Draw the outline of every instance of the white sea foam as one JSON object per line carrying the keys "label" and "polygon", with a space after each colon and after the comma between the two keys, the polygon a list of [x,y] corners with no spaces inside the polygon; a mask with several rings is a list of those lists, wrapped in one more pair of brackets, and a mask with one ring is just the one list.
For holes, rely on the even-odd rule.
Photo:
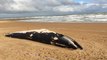
{"label": "white sea foam", "polygon": [[[71,15],[57,16],[36,16],[30,17],[32,16],[28,17],[30,16],[26,17],[22,17],[24,16],[18,17],[14,17],[12,16],[8,18],[2,18],[5,19],[14,19],[12,20],[16,19],[14,20],[19,19],[20,19],[20,21],[27,22],[68,22],[66,23],[70,22],[68,23],[73,22],[91,22],[89,23],[94,22],[103,22],[107,23],[107,14],[74,14],[76,15]],[[21,19],[22,19],[23,20],[21,20]]]}
{"label": "white sea foam", "polygon": [[73,15],[59,16],[39,16],[31,17],[26,17],[31,19],[22,20],[20,21],[29,22],[107,22],[107,15],[101,14],[84,14],[82,15]]}

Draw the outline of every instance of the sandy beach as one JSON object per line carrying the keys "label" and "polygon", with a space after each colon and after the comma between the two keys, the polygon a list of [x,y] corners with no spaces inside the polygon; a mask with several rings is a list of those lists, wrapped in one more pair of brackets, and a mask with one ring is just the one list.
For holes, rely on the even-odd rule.
{"label": "sandy beach", "polygon": [[[0,60],[107,60],[107,23],[44,23],[30,22],[32,23],[27,22],[23,22],[9,21],[0,21]],[[83,48],[83,50],[78,50],[80,49],[75,50],[66,48],[58,47],[59,46],[50,45],[38,42],[36,42],[24,39],[20,39],[5,37],[5,34],[12,32],[27,30],[33,30],[35,29],[47,29],[69,36],[77,41]]]}

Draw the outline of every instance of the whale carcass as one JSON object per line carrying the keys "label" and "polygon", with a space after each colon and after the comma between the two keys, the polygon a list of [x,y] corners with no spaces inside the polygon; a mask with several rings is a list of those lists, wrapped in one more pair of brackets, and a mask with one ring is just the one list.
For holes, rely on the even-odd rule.
{"label": "whale carcass", "polygon": [[79,44],[73,39],[65,35],[58,33],[56,33],[56,32],[45,29],[38,29],[40,30],[35,30],[21,31],[15,32],[6,34],[5,36],[14,38],[27,39],[31,40],[45,43],[50,44],[64,46],[69,48],[78,49],[79,48],[80,49],[84,49],[79,45],[81,44]]}

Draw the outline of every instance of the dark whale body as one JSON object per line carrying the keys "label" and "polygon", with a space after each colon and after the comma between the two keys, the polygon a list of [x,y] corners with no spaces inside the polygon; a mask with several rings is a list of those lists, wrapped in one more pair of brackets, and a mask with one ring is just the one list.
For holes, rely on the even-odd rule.
{"label": "dark whale body", "polygon": [[28,39],[34,41],[43,42],[44,43],[57,45],[61,45],[65,46],[69,48],[77,49],[80,48],[78,49],[83,49],[75,40],[69,37],[62,34],[50,32],[49,33],[45,32],[46,33],[40,33],[32,31],[29,32],[21,33],[19,33],[17,32],[9,34],[6,34],[7,37],[17,38],[24,39]]}

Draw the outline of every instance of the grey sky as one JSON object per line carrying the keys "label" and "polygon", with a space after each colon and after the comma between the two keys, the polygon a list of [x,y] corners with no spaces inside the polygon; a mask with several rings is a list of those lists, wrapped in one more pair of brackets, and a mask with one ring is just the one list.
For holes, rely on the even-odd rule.
{"label": "grey sky", "polygon": [[47,14],[53,14],[51,13],[55,12],[53,13],[57,12],[56,13],[58,12],[58,14],[61,13],[66,14],[70,13],[68,14],[72,13],[70,14],[75,13],[86,13],[90,12],[88,13],[93,12],[107,12],[107,0],[88,0],[91,2],[87,3],[84,3],[87,1],[83,0],[77,0],[79,1],[71,0],[0,0],[0,13],[8,13],[23,12],[36,12],[34,13],[39,12],[43,12],[43,14],[46,14],[45,12],[47,12]]}

